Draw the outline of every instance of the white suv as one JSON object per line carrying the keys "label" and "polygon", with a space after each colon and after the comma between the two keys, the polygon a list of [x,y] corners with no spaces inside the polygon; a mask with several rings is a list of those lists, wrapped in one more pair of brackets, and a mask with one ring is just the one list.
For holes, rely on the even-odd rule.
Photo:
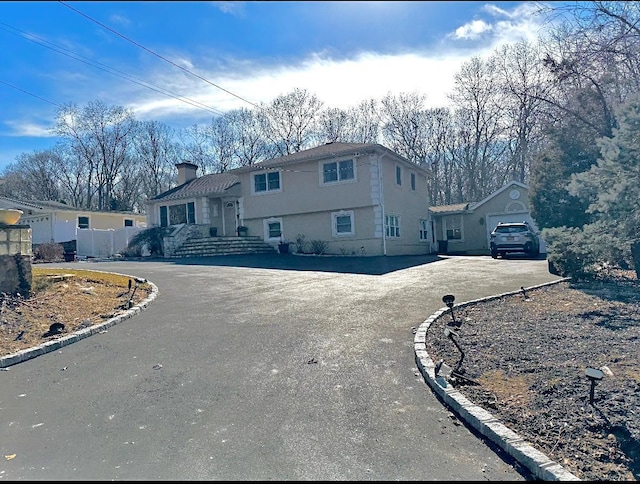
{"label": "white suv", "polygon": [[533,257],[537,257],[540,252],[540,244],[538,235],[528,222],[522,222],[505,223],[499,222],[490,235],[490,247],[491,255],[494,259],[507,253],[519,252],[523,252]]}

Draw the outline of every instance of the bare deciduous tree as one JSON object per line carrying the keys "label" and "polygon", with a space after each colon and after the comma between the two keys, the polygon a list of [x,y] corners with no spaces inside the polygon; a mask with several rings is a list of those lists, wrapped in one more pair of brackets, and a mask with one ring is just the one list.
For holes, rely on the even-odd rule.
{"label": "bare deciduous tree", "polygon": [[88,165],[89,187],[95,183],[97,200],[93,200],[93,193],[88,190],[86,202],[89,208],[96,208],[100,210],[109,210],[115,186],[127,164],[132,133],[135,125],[135,120],[131,111],[119,106],[109,107],[99,101],[94,101],[88,103],[82,110],[73,105],[64,106],[58,111],[54,131],[74,145],[75,152],[82,156],[84,162]]}
{"label": "bare deciduous tree", "polygon": [[309,147],[314,135],[317,131],[317,122],[324,103],[315,95],[304,89],[295,88],[291,93],[278,96],[271,102],[262,106],[260,113],[263,124],[264,133],[269,142],[274,146],[278,155],[282,156],[298,152]]}

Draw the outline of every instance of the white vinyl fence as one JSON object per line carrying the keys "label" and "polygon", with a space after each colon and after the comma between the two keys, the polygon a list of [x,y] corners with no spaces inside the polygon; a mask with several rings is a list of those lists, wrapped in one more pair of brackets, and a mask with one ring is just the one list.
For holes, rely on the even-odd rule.
{"label": "white vinyl fence", "polygon": [[127,247],[130,240],[139,232],[146,229],[145,227],[125,227],[118,229],[77,229],[76,248],[78,258],[93,257],[110,257],[119,253]]}

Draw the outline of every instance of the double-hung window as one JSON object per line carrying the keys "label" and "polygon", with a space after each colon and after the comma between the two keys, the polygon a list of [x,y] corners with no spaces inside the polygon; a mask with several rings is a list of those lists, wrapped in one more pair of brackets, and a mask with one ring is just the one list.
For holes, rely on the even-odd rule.
{"label": "double-hung window", "polygon": [[400,237],[399,217],[395,215],[385,215],[385,232],[387,237],[394,238]]}
{"label": "double-hung window", "polygon": [[334,236],[341,236],[354,235],[354,211],[341,211],[332,213],[332,231]]}
{"label": "double-hung window", "polygon": [[355,179],[354,160],[351,159],[335,162],[331,162],[322,164],[322,176],[323,184],[335,183],[353,180]]}
{"label": "double-hung window", "polygon": [[262,193],[281,190],[280,171],[272,171],[270,172],[254,174],[254,193]]}
{"label": "double-hung window", "polygon": [[264,227],[266,239],[270,241],[280,240],[282,233],[282,218],[269,218],[264,221]]}
{"label": "double-hung window", "polygon": [[402,170],[400,166],[398,165],[396,165],[396,184],[399,186],[403,185],[402,184]]}
{"label": "double-hung window", "polygon": [[429,240],[429,231],[428,233],[429,222],[426,220],[423,219],[419,220],[419,241],[424,242]]}
{"label": "double-hung window", "polygon": [[462,224],[462,217],[459,215],[455,215],[444,218],[444,227],[447,240],[461,240],[462,238],[461,228]]}

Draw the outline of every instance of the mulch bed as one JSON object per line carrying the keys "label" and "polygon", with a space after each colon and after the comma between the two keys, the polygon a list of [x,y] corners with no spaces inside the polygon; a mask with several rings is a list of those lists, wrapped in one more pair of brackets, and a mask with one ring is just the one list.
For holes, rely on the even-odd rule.
{"label": "mulch bed", "polygon": [[[434,322],[427,332],[426,343],[427,351],[434,362],[441,360],[455,369],[462,355],[445,333],[445,328],[456,329],[460,336],[454,337],[464,353],[459,373],[473,381],[450,378],[450,382],[470,400],[488,411],[532,445],[582,480],[637,480],[640,475],[640,286],[633,272],[606,282],[576,283],[564,282],[453,309],[453,316],[460,327],[455,328],[450,311]],[[596,382],[591,402],[591,380],[585,375],[588,367],[603,370],[604,378]]]}

